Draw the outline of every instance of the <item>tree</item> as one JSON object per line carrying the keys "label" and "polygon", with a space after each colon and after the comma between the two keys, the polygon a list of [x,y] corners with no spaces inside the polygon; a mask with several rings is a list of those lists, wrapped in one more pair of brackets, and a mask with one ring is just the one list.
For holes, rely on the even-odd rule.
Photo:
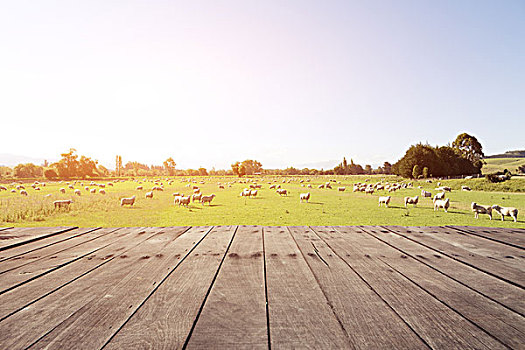
{"label": "tree", "polygon": [[372,174],[373,172],[372,166],[367,164],[366,166],[365,164],[365,168],[364,170],[365,174]]}
{"label": "tree", "polygon": [[169,176],[171,176],[175,175],[175,168],[176,164],[172,157],[169,157],[163,164]]}
{"label": "tree", "polygon": [[482,146],[475,136],[473,136],[466,133],[463,133],[458,135],[454,141],[453,140],[452,146],[462,157],[467,159],[475,165],[484,155],[482,150]]}
{"label": "tree", "polygon": [[75,149],[71,148],[68,152],[61,154],[62,159],[52,165],[56,167],[59,177],[64,178],[68,178],[76,176],[78,172],[79,161],[78,161]]}
{"label": "tree", "polygon": [[19,164],[13,169],[14,171],[14,176],[18,178],[28,178],[41,177],[43,174],[43,168],[34,164],[30,163],[25,163],[27,164]]}
{"label": "tree", "polygon": [[424,167],[422,173],[422,177],[424,178],[428,178],[429,176],[429,171],[428,167]]}
{"label": "tree", "polygon": [[419,166],[420,165],[415,164],[413,167],[412,173],[412,177],[415,179],[418,179],[421,174],[421,170]]}
{"label": "tree", "polygon": [[115,171],[117,176],[119,176],[121,175],[122,165],[122,157],[119,155],[117,155],[116,158],[116,164]]}
{"label": "tree", "polygon": [[82,155],[78,163],[77,174],[75,174],[76,176],[84,178],[87,177],[92,177],[97,176],[97,164],[98,162],[91,159]]}
{"label": "tree", "polygon": [[50,179],[56,179],[58,176],[57,171],[56,173],[55,169],[49,168],[44,170],[44,174],[45,178]]}
{"label": "tree", "polygon": [[241,163],[240,162],[236,162],[231,165],[233,173],[240,177],[244,176],[245,175],[252,175],[255,173],[260,173],[262,170],[262,165],[260,162],[253,160],[246,160]]}
{"label": "tree", "polygon": [[208,172],[206,168],[202,167],[201,166],[198,170],[199,176],[208,176]]}

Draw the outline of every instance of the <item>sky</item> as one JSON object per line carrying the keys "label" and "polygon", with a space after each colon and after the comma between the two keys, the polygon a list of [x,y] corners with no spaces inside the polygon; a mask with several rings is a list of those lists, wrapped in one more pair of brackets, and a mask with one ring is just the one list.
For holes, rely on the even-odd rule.
{"label": "sky", "polygon": [[525,1],[450,0],[342,1],[279,0],[195,1],[152,0],[28,1],[4,1],[0,6],[0,164],[10,154],[52,160],[72,148],[112,169],[118,153],[125,163],[131,161],[158,165],[171,156],[180,168],[228,169],[233,162],[254,158],[266,168],[334,166],[345,157],[363,165],[398,161],[412,143],[446,144],[464,131],[477,137],[487,155],[525,148]]}

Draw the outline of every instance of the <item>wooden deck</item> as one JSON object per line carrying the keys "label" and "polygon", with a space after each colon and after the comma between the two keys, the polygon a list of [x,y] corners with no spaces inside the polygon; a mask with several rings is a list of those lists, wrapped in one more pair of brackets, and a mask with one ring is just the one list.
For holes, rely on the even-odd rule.
{"label": "wooden deck", "polygon": [[392,226],[296,227],[217,226],[211,227],[116,228],[0,228],[0,349],[44,348],[59,349],[109,349],[244,348],[385,349],[389,348],[486,349],[525,349],[525,230],[463,227],[396,227]]}

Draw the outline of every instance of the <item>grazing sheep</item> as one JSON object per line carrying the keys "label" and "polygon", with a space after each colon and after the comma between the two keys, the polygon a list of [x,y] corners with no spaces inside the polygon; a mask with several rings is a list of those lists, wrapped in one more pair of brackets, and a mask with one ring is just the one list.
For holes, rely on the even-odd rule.
{"label": "grazing sheep", "polygon": [[201,204],[204,205],[204,203],[209,203],[207,204],[211,205],[211,201],[214,199],[215,195],[216,194],[212,194],[207,196],[202,196],[201,200]]}
{"label": "grazing sheep", "polygon": [[74,192],[76,195],[81,196],[81,191],[79,189],[75,189]]}
{"label": "grazing sheep", "polygon": [[112,184],[111,182],[106,185],[113,187],[114,186],[113,183]]}
{"label": "grazing sheep", "polygon": [[221,189],[225,189],[224,185],[220,184],[222,185],[218,185],[218,188]]}
{"label": "grazing sheep", "polygon": [[471,191],[471,188],[467,186],[463,185],[462,188],[463,191]]}
{"label": "grazing sheep", "polygon": [[137,185],[136,190],[140,190],[138,191],[143,190],[143,186],[138,186]]}
{"label": "grazing sheep", "polygon": [[60,192],[63,193],[65,193],[66,192],[65,188],[60,188]]}
{"label": "grazing sheep", "polygon": [[251,191],[247,189],[243,190],[240,194],[240,196],[246,197],[250,197],[251,195]]}
{"label": "grazing sheep", "polygon": [[450,192],[452,191],[451,187],[445,186],[443,186],[441,187],[443,191]]}
{"label": "grazing sheep", "polygon": [[308,202],[310,198],[310,194],[309,192],[307,193],[301,193],[300,196],[300,202],[306,201],[307,202]]}
{"label": "grazing sheep", "polygon": [[414,196],[416,197],[405,197],[404,200],[405,207],[407,207],[408,204],[413,204],[415,208],[418,202],[419,196]]}
{"label": "grazing sheep", "polygon": [[153,198],[153,191],[151,191],[146,193],[145,194],[145,198]]}
{"label": "grazing sheep", "polygon": [[347,189],[344,187],[338,187],[338,191],[343,192]]}
{"label": "grazing sheep", "polygon": [[100,194],[105,195],[106,193],[104,189],[100,189],[99,192]]}
{"label": "grazing sheep", "polygon": [[0,186],[0,191],[3,190],[7,191],[7,188],[4,186]]}
{"label": "grazing sheep", "polygon": [[68,200],[57,200],[53,202],[54,206],[55,209],[65,207],[65,208],[69,208],[69,205],[74,202],[70,199]]}
{"label": "grazing sheep", "polygon": [[432,196],[431,192],[426,191],[424,190],[421,191],[421,196],[424,197],[430,197]]}
{"label": "grazing sheep", "polygon": [[515,220],[513,221],[517,222],[518,210],[517,208],[509,207],[502,207],[498,205],[494,205],[493,204],[492,209],[498,212],[501,216],[501,220],[504,221],[504,216],[510,216]]}
{"label": "grazing sheep", "polygon": [[195,189],[194,188],[193,193],[196,194],[200,193],[200,189]]}
{"label": "grazing sheep", "polygon": [[21,190],[20,193],[21,195],[28,196],[28,194],[26,190]]}
{"label": "grazing sheep", "polygon": [[189,196],[187,197],[180,197],[179,202],[179,206],[182,205],[187,207],[187,205],[188,207],[191,200],[191,197]]}
{"label": "grazing sheep", "polygon": [[326,186],[323,184],[322,184],[318,185],[319,190],[320,189],[322,189]]}
{"label": "grazing sheep", "polygon": [[277,189],[276,191],[280,196],[284,195],[286,196],[288,195],[288,191],[285,189]]}
{"label": "grazing sheep", "polygon": [[90,193],[96,193],[96,189],[94,188],[90,190]]}
{"label": "grazing sheep", "polygon": [[485,206],[476,204],[478,203],[472,202],[471,205],[472,210],[475,214],[475,218],[478,219],[480,213],[489,215],[490,220],[492,220],[492,207],[490,206]]}
{"label": "grazing sheep", "polygon": [[183,195],[178,195],[174,197],[174,205],[180,205],[180,199],[183,198]]}
{"label": "grazing sheep", "polygon": [[133,205],[135,201],[136,196],[134,194],[132,197],[128,198],[122,198],[121,201],[121,206],[126,205],[128,205],[133,206]]}
{"label": "grazing sheep", "polygon": [[391,196],[381,196],[383,197],[379,197],[379,205],[380,207],[383,202],[387,208],[391,199]]}
{"label": "grazing sheep", "polygon": [[73,190],[74,188],[74,186],[73,185],[69,185],[68,188]]}
{"label": "grazing sheep", "polygon": [[374,188],[372,187],[367,187],[364,192],[366,193],[364,194],[371,194],[371,196],[374,192]]}
{"label": "grazing sheep", "polygon": [[437,193],[434,197],[434,200],[441,200],[445,199],[445,192],[439,192],[441,193]]}
{"label": "grazing sheep", "polygon": [[87,186],[86,185],[85,190],[89,192],[90,190],[91,189]]}
{"label": "grazing sheep", "polygon": [[252,197],[256,197],[258,193],[258,191],[256,190],[251,190],[250,192],[250,196]]}
{"label": "grazing sheep", "polygon": [[197,201],[201,201],[201,199],[203,195],[202,193],[196,193],[192,195],[192,198],[193,202]]}
{"label": "grazing sheep", "polygon": [[438,210],[439,208],[443,208],[445,212],[447,212],[450,204],[450,199],[448,198],[444,200],[438,200],[440,199],[434,200],[434,211]]}

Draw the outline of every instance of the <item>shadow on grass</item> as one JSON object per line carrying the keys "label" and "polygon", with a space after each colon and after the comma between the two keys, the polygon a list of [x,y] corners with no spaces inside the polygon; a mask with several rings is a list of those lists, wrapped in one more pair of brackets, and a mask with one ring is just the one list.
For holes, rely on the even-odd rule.
{"label": "shadow on grass", "polygon": [[324,205],[324,203],[320,202],[312,202],[311,201],[307,202],[308,204],[319,205]]}

